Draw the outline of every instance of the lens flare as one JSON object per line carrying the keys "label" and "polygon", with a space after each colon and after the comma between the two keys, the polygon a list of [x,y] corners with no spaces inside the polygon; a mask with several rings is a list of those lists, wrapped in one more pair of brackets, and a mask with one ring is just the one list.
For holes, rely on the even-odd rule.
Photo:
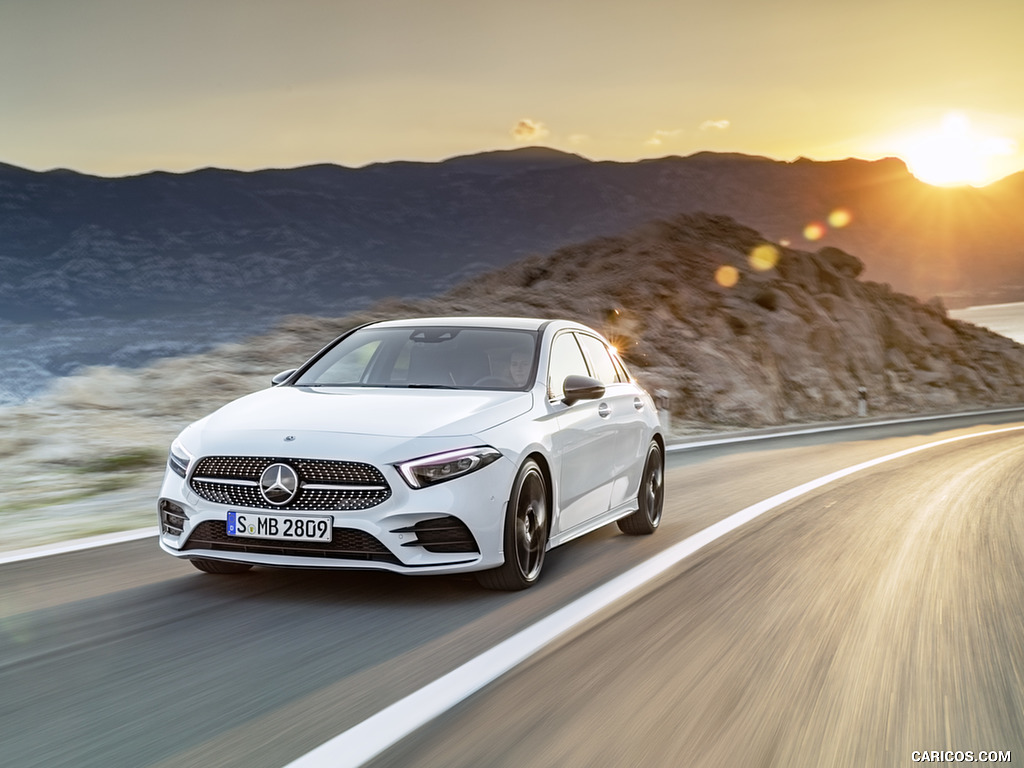
{"label": "lens flare", "polygon": [[943,117],[940,127],[905,137],[900,140],[896,152],[905,159],[911,172],[921,181],[938,186],[984,186],[1000,177],[998,170],[1004,163],[999,159],[1016,155],[1019,148],[1014,140],[974,129],[967,115],[961,112],[950,112]]}
{"label": "lens flare", "polygon": [[816,241],[822,239],[825,235],[827,231],[825,225],[819,222],[812,222],[805,227],[803,231],[804,238],[809,241]]}
{"label": "lens flare", "polygon": [[734,267],[730,265],[722,265],[715,271],[715,280],[718,285],[728,288],[735,286],[739,279],[739,271]]}
{"label": "lens flare", "polygon": [[828,219],[829,225],[834,228],[842,228],[848,226],[852,220],[852,214],[848,209],[842,208],[837,208],[829,214]]}
{"label": "lens flare", "polygon": [[615,354],[622,355],[626,355],[631,344],[630,339],[626,336],[612,332],[604,334],[610,343],[610,348]]}
{"label": "lens flare", "polygon": [[776,247],[770,244],[763,244],[754,248],[749,255],[749,264],[755,270],[761,272],[767,271],[775,267],[779,259],[779,253]]}

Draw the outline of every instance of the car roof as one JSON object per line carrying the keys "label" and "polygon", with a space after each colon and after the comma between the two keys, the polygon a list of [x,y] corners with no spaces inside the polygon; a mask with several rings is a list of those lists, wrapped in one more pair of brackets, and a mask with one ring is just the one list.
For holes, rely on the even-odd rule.
{"label": "car roof", "polygon": [[500,328],[535,331],[545,324],[559,321],[537,318],[507,317],[480,317],[453,316],[447,317],[414,318],[384,321],[372,324],[376,327],[446,326],[492,328]]}

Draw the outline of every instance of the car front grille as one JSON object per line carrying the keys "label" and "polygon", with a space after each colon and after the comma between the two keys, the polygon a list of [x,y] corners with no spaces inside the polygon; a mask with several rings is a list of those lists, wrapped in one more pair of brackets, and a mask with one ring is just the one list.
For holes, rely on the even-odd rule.
{"label": "car front grille", "polygon": [[308,541],[282,541],[228,536],[225,521],[206,521],[197,525],[182,549],[187,550],[211,550],[229,552],[356,560],[401,564],[399,560],[380,541],[370,534],[356,529],[334,528],[332,542]]}
{"label": "car front grille", "polygon": [[[197,463],[189,483],[191,489],[201,497],[214,503],[260,509],[327,511],[363,510],[377,505],[390,498],[392,491],[382,473],[374,466],[358,462],[312,459],[283,459],[268,457],[212,456],[201,458]],[[286,464],[294,469],[299,479],[299,488],[294,498],[286,504],[271,504],[260,491],[259,480],[265,469],[275,463]]]}

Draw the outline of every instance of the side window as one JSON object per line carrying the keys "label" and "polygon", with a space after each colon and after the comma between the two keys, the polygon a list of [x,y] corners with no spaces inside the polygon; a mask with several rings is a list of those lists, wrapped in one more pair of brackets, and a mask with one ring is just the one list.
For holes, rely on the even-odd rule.
{"label": "side window", "polygon": [[592,336],[584,334],[579,334],[578,338],[595,370],[595,377],[605,385],[613,384],[620,380],[614,363],[605,345],[598,339]]}
{"label": "side window", "polygon": [[381,343],[377,338],[369,341],[351,350],[317,377],[316,382],[322,384],[352,384],[362,382],[364,373]]}
{"label": "side window", "polygon": [[395,359],[388,381],[392,383],[404,383],[409,381],[409,367],[411,352],[411,345],[403,345]]}
{"label": "side window", "polygon": [[566,377],[571,374],[590,375],[585,359],[573,333],[563,333],[555,338],[551,350],[548,375],[548,393],[550,399],[559,399],[563,397],[563,384]]}

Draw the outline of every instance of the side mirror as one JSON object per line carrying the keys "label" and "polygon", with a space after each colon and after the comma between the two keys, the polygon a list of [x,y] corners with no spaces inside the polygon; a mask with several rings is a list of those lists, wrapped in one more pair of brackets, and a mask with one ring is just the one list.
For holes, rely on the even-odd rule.
{"label": "side mirror", "polygon": [[580,400],[590,400],[597,399],[603,396],[605,392],[605,386],[599,381],[591,377],[575,374],[571,374],[565,378],[563,385],[564,396],[562,401],[567,405],[571,405]]}
{"label": "side mirror", "polygon": [[289,369],[278,374],[272,378],[271,382],[272,386],[278,386],[286,382],[298,369]]}

